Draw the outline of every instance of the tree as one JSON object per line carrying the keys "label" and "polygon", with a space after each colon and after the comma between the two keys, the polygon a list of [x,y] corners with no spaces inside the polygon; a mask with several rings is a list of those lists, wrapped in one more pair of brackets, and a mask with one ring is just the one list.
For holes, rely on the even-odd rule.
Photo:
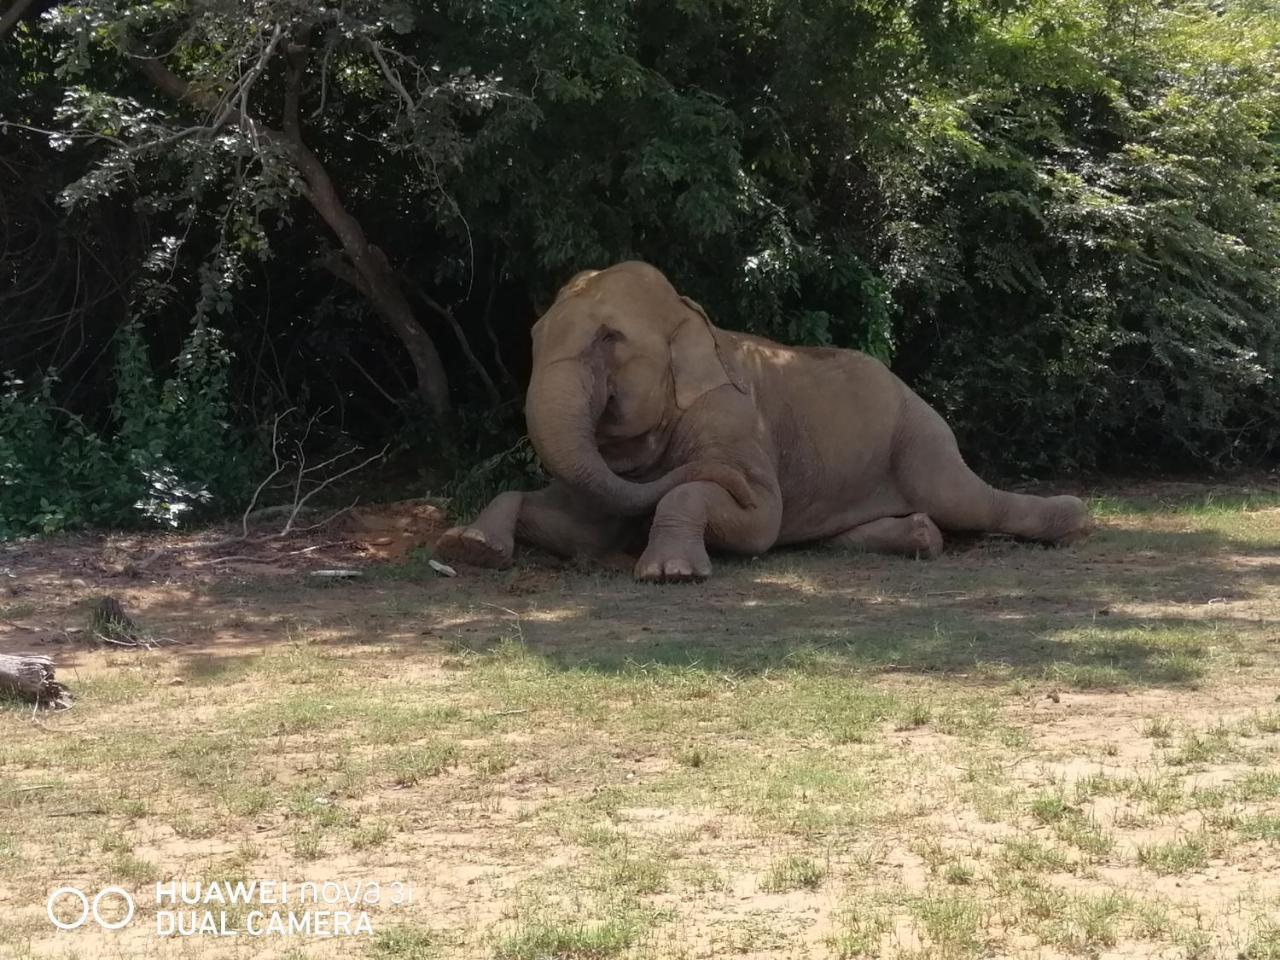
{"label": "tree", "polygon": [[[91,97],[80,102],[80,125],[108,138],[107,130],[124,130],[77,193],[77,198],[98,197],[119,186],[143,164],[176,164],[224,176],[230,189],[221,215],[228,228],[217,240],[223,283],[233,282],[243,252],[266,253],[269,243],[261,221],[269,212],[288,217],[288,197],[295,192],[307,200],[338,240],[339,250],[323,258],[323,265],[363,294],[410,354],[419,392],[435,415],[444,420],[450,409],[448,378],[436,346],[417,320],[386,253],[374,243],[342,197],[321,154],[309,145],[303,129],[309,123],[323,131],[330,119],[330,88],[375,103],[371,117],[386,123],[365,133],[394,150],[413,149],[424,164],[452,164],[456,147],[454,108],[466,100],[482,103],[494,95],[486,82],[459,77],[433,81],[430,71],[386,41],[395,35],[395,22],[384,3],[354,3],[328,9],[296,0],[271,0],[246,9],[241,2],[217,2],[186,10],[164,3],[99,1],[59,7],[55,21],[71,35],[65,51],[70,72],[86,69],[85,48],[115,55],[134,67],[172,104],[151,106],[132,96]],[[181,184],[187,203],[199,203],[199,189],[188,180]],[[395,96],[395,110],[378,97]]]}

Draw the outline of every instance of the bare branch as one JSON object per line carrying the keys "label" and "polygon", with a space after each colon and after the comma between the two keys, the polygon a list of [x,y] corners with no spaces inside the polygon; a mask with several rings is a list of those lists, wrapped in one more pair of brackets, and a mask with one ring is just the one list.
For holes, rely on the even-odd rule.
{"label": "bare branch", "polygon": [[271,447],[274,464],[274,469],[256,488],[250,501],[242,515],[242,532],[245,539],[249,537],[248,528],[249,518],[253,511],[262,492],[283,470],[287,463],[282,463],[278,451],[278,429],[282,419],[296,409],[293,405],[277,415],[273,423]]}
{"label": "bare branch", "polygon": [[296,503],[294,512],[290,516],[279,536],[284,536],[291,532],[296,515],[305,505],[310,498],[336,481],[361,469],[377,460],[384,458],[390,447],[390,444],[384,446],[380,452],[353,466],[325,480],[319,484]]}

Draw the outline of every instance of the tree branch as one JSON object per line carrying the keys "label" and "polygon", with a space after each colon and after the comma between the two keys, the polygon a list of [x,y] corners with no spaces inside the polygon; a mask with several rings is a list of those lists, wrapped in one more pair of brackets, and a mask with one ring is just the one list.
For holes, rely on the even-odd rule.
{"label": "tree branch", "polygon": [[33,0],[13,0],[0,17],[0,39],[3,39],[22,17]]}
{"label": "tree branch", "polygon": [[416,104],[412,97],[402,83],[398,75],[388,64],[383,56],[381,47],[371,39],[366,38],[366,42],[388,83],[399,95],[406,105],[411,116],[416,110]]}
{"label": "tree branch", "polygon": [[[301,175],[303,195],[338,239],[360,281],[355,285],[371,302],[379,316],[393,329],[412,359],[420,392],[435,415],[443,420],[451,410],[447,374],[434,343],[418,322],[383,253],[368,239],[359,221],[347,210],[332,179],[320,158],[303,143],[298,119],[301,79],[306,60],[306,44],[290,45],[283,134],[256,119],[246,109],[229,104],[218,114],[233,122],[255,142],[271,144],[282,150]],[[133,54],[140,69],[158,89],[175,99],[211,113],[219,109],[218,100],[170,71],[159,59],[143,54]]]}
{"label": "tree branch", "polygon": [[491,377],[472,349],[462,326],[452,311],[435,300],[417,283],[409,280],[402,275],[402,279],[425,305],[446,321],[453,331],[465,356],[481,380],[493,406],[498,406],[501,402],[501,394]]}

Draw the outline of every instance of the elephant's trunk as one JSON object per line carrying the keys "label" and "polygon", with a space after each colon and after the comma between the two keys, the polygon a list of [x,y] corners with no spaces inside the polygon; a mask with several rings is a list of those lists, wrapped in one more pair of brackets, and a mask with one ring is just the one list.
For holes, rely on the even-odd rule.
{"label": "elephant's trunk", "polygon": [[652,510],[663,496],[675,487],[698,479],[721,483],[745,509],[756,505],[742,472],[722,463],[697,461],[675,468],[653,482],[632,482],[615,474],[600,454],[594,431],[608,401],[608,384],[603,364],[597,352],[588,350],[588,356],[568,357],[547,363],[535,363],[526,403],[526,417],[530,440],[547,470],[563,483],[587,496],[601,510],[613,515],[638,516]]}

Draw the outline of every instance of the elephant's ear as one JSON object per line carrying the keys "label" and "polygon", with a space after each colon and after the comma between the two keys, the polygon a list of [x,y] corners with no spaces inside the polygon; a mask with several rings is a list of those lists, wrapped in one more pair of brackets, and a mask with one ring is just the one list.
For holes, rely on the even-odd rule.
{"label": "elephant's ear", "polygon": [[680,296],[681,301],[692,311],[677,328],[671,340],[671,361],[677,406],[682,410],[689,409],[705,392],[730,383],[741,393],[747,392],[744,382],[724,359],[713,326],[701,306],[688,297]]}

